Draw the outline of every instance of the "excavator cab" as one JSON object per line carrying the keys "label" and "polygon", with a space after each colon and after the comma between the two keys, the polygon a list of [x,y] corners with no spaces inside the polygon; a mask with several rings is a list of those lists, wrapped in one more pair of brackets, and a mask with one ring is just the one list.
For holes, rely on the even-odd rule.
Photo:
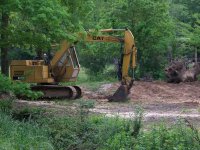
{"label": "excavator cab", "polygon": [[[76,51],[75,46],[70,46],[62,55],[60,59],[59,58],[55,66],[52,62],[51,69],[52,76],[56,82],[72,82],[76,81],[80,70],[80,66]],[[59,51],[56,52],[55,56],[59,55]],[[55,58],[51,61],[55,61],[56,58]]]}
{"label": "excavator cab", "polygon": [[48,61],[42,60],[14,60],[11,62],[10,69],[10,76],[12,80],[19,80],[24,82],[33,83],[37,83],[31,87],[33,91],[42,91],[44,95],[43,96],[42,98],[63,98],[72,99],[79,98],[82,96],[82,92],[80,87],[76,86],[63,86],[58,84],[61,82],[68,82],[72,81],[72,82],[76,81],[80,70],[80,66],[78,58],[76,52],[75,46],[67,44],[68,43],[63,42],[61,45],[60,50],[56,51],[56,52],[52,60],[48,63],[45,63]]}

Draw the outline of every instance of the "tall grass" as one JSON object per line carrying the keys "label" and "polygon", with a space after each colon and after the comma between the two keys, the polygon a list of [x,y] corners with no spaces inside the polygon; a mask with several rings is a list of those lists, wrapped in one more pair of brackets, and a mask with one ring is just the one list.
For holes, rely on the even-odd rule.
{"label": "tall grass", "polygon": [[[143,111],[139,108],[135,109],[135,117],[128,119],[122,119],[118,117],[110,118],[104,116],[94,115],[90,115],[89,109],[93,107],[95,103],[86,101],[87,102],[80,101],[75,115],[67,116],[51,116],[33,117],[34,120],[27,120],[17,121],[12,118],[13,115],[6,110],[10,108],[10,103],[9,102],[1,104],[0,119],[0,149],[13,150],[42,149],[68,150],[95,150],[93,149],[102,150],[155,150],[200,150],[200,136],[199,132],[191,123],[187,122],[187,124],[181,120],[175,124],[170,126],[166,125],[165,122],[155,125],[147,131],[141,128],[146,125],[142,123],[143,115]],[[33,116],[36,113],[32,113]],[[23,113],[18,114],[24,114],[24,110]]]}
{"label": "tall grass", "polygon": [[122,119],[118,117],[110,118],[103,116],[89,115],[88,110],[92,105],[90,103],[84,106],[81,102],[77,115],[72,117],[52,118],[45,122],[47,128],[53,140],[52,142],[56,149],[65,149],[92,150],[96,149],[101,150],[141,150],[171,150],[175,149],[180,150],[188,149],[195,150],[200,150],[200,141],[199,139],[200,135],[197,130],[193,127],[188,126],[181,120],[172,126],[168,127],[165,123],[161,123],[158,125],[154,125],[149,131],[144,131],[142,127],[143,111],[138,107],[135,112],[135,117],[128,120],[126,119]]}
{"label": "tall grass", "polygon": [[53,146],[48,138],[47,134],[45,131],[45,129],[40,127],[36,124],[25,122],[20,122],[12,119],[11,116],[8,115],[2,112],[0,112],[0,149],[5,150],[26,150],[37,149],[45,150],[49,150],[53,149]]}

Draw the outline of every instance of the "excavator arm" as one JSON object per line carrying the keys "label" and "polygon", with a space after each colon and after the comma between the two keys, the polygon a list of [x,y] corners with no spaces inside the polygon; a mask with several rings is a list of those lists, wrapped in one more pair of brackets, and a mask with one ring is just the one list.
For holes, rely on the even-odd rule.
{"label": "excavator arm", "polygon": [[[136,49],[134,37],[132,33],[129,29],[104,29],[99,31],[99,32],[103,34],[97,36],[92,34],[93,31],[91,30],[88,31],[86,35],[85,41],[88,42],[105,42],[122,43],[124,46],[121,56],[121,63],[119,68],[122,70],[120,70],[121,76],[121,85],[114,94],[114,95],[109,97],[108,99],[111,101],[121,101],[127,99],[127,97],[133,84],[134,78],[134,70],[136,66],[136,61],[137,49]],[[120,37],[107,35],[103,35],[104,34],[109,32],[124,32],[124,37]],[[129,72],[130,68],[132,70],[132,74],[130,77]]]}
{"label": "excavator arm", "polygon": [[[94,34],[94,30],[85,31],[85,33],[79,33],[78,36],[78,40],[76,41],[93,42],[105,42],[118,43],[122,43],[124,47],[121,53],[121,58],[120,67],[121,81],[121,85],[114,94],[114,95],[107,98],[111,101],[121,101],[126,99],[133,84],[134,76],[134,69],[136,66],[136,58],[137,50],[135,46],[135,42],[134,37],[132,33],[129,29],[103,29],[98,32],[98,34]],[[69,41],[64,40],[61,44],[60,50],[56,52],[55,56],[53,58],[50,63],[52,76],[53,76],[55,81],[59,82],[63,81],[66,65],[68,63],[69,59],[77,59],[75,48],[73,43],[67,42]],[[120,37],[107,34],[105,34],[110,32],[123,32],[124,36]],[[77,72],[78,74],[80,66],[78,62],[77,64],[78,64],[77,70],[75,73]],[[132,75],[129,75],[130,68],[132,71]],[[75,49],[73,50],[74,54],[72,56],[72,51],[69,50]],[[68,71],[69,73],[70,69],[70,67]],[[79,74],[75,75],[76,76]]]}

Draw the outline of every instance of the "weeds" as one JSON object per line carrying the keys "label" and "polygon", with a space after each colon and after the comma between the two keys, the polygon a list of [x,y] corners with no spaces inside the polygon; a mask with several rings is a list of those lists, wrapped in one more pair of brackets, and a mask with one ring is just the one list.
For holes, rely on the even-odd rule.
{"label": "weeds", "polygon": [[136,106],[134,114],[135,114],[135,116],[133,120],[133,131],[131,135],[135,137],[136,139],[142,127],[142,121],[144,113],[143,109],[141,107],[137,106]]}
{"label": "weeds", "polygon": [[21,149],[19,150],[34,149],[49,150],[53,149],[53,146],[48,138],[47,134],[45,129],[40,127],[35,123],[26,123],[12,120],[12,119],[9,115],[3,114],[5,113],[0,112],[0,149],[10,150],[14,150]]}
{"label": "weeds", "polygon": [[[184,149],[199,150],[200,148],[199,132],[190,122],[184,121],[186,122],[180,121],[174,125],[169,127],[164,122],[157,125],[152,126],[152,128],[146,131],[143,130],[143,123],[142,121],[144,113],[140,107],[136,107],[134,117],[128,120],[117,117],[110,118],[98,115],[90,115],[89,109],[94,107],[94,102],[81,100],[78,104],[76,115],[72,116],[58,117],[41,115],[45,112],[39,109],[32,109],[26,108],[11,114],[6,114],[0,111],[0,149],[48,149],[69,150],[73,149],[80,150],[92,150],[96,149],[101,150],[119,150],[117,149],[126,150],[159,150]],[[10,103],[0,104],[4,110],[12,109]],[[15,121],[11,118],[15,118]]]}
{"label": "weeds", "polygon": [[105,149],[117,149],[124,149],[128,150],[134,149],[139,150],[143,149],[148,150],[152,149],[156,150],[165,149],[184,149],[184,148],[198,150],[200,147],[197,138],[198,140],[199,133],[196,133],[186,126],[184,126],[182,122],[172,126],[168,127],[164,124],[156,125],[149,130],[144,132],[142,129],[142,121],[144,112],[140,107],[136,107],[135,112],[135,117],[129,120],[122,119],[118,117],[113,118],[109,118],[104,116],[94,116],[89,115],[88,110],[93,105],[91,101],[89,105],[87,101],[81,101],[78,109],[80,109],[78,115],[71,117],[59,118],[55,118],[51,120],[50,126],[48,126],[49,132],[51,136],[54,145],[56,149],[78,149],[82,150]]}
{"label": "weeds", "polygon": [[32,108],[27,107],[17,110],[16,109],[12,111],[12,118],[16,120],[23,121],[36,121],[41,118],[42,115],[44,114],[45,110],[40,108]]}
{"label": "weeds", "polygon": [[10,113],[13,107],[13,99],[3,99],[1,100],[0,101],[0,111],[4,113]]}

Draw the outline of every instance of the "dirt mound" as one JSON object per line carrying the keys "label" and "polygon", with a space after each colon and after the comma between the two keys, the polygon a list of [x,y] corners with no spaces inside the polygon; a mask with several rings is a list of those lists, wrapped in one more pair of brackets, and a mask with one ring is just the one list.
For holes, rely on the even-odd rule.
{"label": "dirt mound", "polygon": [[192,102],[190,101],[196,102],[200,102],[200,82],[187,83],[173,84],[163,82],[159,81],[154,81],[156,82],[136,82],[134,87],[132,89],[130,97],[133,100],[146,100],[150,101],[167,102]]}
{"label": "dirt mound", "polygon": [[[189,102],[200,103],[200,82],[185,83],[175,84],[166,83],[161,81],[147,82],[140,81],[136,81],[134,84],[133,88],[131,90],[129,97],[131,101],[147,103],[156,102],[178,102],[176,103],[183,102]],[[108,96],[113,94],[114,92],[120,85],[119,83],[114,83],[112,84],[105,84],[101,86],[98,90],[94,92],[88,91],[85,88],[84,98],[89,99],[106,99]]]}

